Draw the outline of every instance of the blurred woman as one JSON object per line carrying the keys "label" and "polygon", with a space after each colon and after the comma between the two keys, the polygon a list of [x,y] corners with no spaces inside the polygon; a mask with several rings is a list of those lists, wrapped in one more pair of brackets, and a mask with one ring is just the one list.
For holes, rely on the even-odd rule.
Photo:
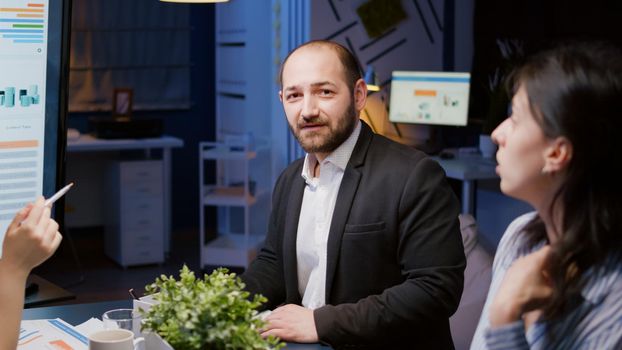
{"label": "blurred woman", "polygon": [[50,208],[44,205],[44,200],[41,196],[34,204],[30,204],[18,212],[9,226],[5,234],[0,265],[0,350],[16,349],[18,334],[24,302],[24,295],[26,280],[31,270],[51,256],[60,244],[62,237],[58,231],[59,226],[50,216]]}
{"label": "blurred woman", "polygon": [[470,349],[622,349],[622,187],[621,183],[622,145],[622,54],[617,49],[601,44],[583,43],[563,46],[535,56],[516,72],[513,81],[512,113],[493,133],[492,138],[499,146],[497,158],[502,191],[507,195],[529,202],[536,211],[520,217],[510,224],[499,245],[493,266],[493,276],[487,300]]}

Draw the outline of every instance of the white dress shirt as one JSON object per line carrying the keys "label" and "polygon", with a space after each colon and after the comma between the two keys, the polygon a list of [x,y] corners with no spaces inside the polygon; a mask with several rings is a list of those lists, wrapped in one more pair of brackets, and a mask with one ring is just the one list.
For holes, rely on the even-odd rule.
{"label": "white dress shirt", "polygon": [[314,177],[314,170],[318,160],[313,154],[306,154],[301,176],[305,179],[306,184],[303,197],[298,226],[296,247],[297,257],[298,287],[302,300],[302,305],[307,308],[315,309],[325,305],[326,266],[328,237],[337,196],[344,172],[360,133],[361,126],[360,120],[351,135],[336,149],[319,164],[320,170],[320,177]]}

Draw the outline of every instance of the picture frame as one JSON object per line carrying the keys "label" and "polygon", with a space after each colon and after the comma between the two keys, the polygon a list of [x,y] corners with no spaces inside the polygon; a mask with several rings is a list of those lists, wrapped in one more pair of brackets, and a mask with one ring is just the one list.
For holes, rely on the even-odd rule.
{"label": "picture frame", "polygon": [[113,116],[118,117],[130,117],[132,113],[133,95],[133,90],[129,88],[115,88],[113,91],[113,101],[112,112]]}

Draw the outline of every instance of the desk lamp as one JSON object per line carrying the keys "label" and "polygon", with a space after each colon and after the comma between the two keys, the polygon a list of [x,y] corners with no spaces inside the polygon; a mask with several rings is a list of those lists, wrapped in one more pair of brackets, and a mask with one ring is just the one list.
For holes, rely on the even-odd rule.
{"label": "desk lamp", "polygon": [[[369,96],[375,92],[381,91],[381,87],[373,66],[369,65],[366,70],[364,76],[364,80],[367,86]],[[379,132],[375,126],[369,113],[365,107],[363,110],[363,112],[369,122],[371,129],[375,132]],[[391,123],[395,130],[397,134],[401,139],[402,135],[399,129],[395,123]],[[381,96],[382,103],[385,105],[384,109],[388,109],[384,101],[384,96]]]}
{"label": "desk lamp", "polygon": [[374,67],[370,65],[371,66],[368,66],[365,72],[364,79],[364,80],[367,85],[367,90],[373,92],[381,91],[380,90],[380,85],[379,87],[378,79],[375,73]]}

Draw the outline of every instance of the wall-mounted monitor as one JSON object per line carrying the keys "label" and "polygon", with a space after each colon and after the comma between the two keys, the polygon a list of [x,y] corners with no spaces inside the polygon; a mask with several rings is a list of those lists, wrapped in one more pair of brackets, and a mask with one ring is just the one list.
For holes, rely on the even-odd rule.
{"label": "wall-mounted monitor", "polygon": [[454,72],[428,72],[406,71],[393,71],[392,76],[390,97],[389,120],[395,123],[407,123],[463,126],[467,125],[470,79],[470,73]]}
{"label": "wall-mounted monitor", "polygon": [[[41,194],[50,197],[61,184],[66,140],[65,133],[67,65],[70,0],[2,0],[0,7],[0,251],[6,228],[18,210]],[[62,206],[56,205],[55,218],[62,217]]]}

